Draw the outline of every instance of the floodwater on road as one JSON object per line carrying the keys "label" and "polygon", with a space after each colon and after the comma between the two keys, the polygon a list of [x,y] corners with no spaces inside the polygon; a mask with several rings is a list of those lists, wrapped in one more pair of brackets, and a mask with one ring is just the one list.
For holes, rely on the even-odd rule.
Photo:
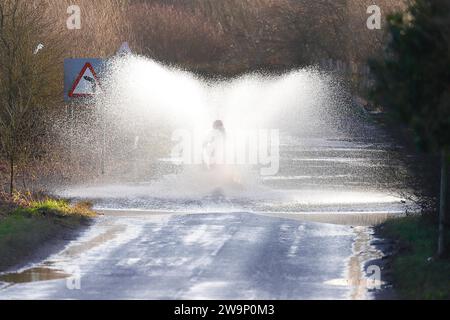
{"label": "floodwater on road", "polygon": [[361,248],[354,248],[355,241],[368,231],[347,226],[299,221],[245,213],[195,214],[142,214],[124,214],[104,215],[78,239],[72,242],[61,252],[34,266],[32,270],[43,270],[48,276],[53,269],[54,277],[29,279],[28,275],[31,269],[0,277],[2,285],[0,299],[363,299],[370,298],[359,256]]}
{"label": "floodwater on road", "polygon": [[162,191],[153,199],[148,193],[153,185],[100,186],[71,189],[72,196],[96,199],[96,207],[105,213],[79,238],[69,243],[65,249],[42,262],[14,273],[0,276],[0,299],[370,299],[375,285],[381,285],[379,280],[369,283],[366,265],[368,261],[380,258],[381,253],[370,244],[372,240],[370,226],[400,214],[411,207],[395,189],[398,181],[391,174],[390,167],[402,166],[390,157],[385,145],[321,139],[303,147],[290,145],[282,160],[290,163],[288,171],[281,171],[278,176],[267,179],[267,184],[252,193],[215,198],[207,197],[180,197],[164,196]]}
{"label": "floodwater on road", "polygon": [[395,155],[399,148],[373,125],[367,124],[360,133],[301,137],[286,134],[282,135],[280,171],[274,176],[243,179],[243,189],[223,189],[221,195],[211,194],[211,186],[201,178],[201,171],[186,170],[182,173],[165,175],[161,178],[135,183],[108,183],[76,186],[58,190],[58,194],[75,200],[86,199],[94,201],[95,208],[106,213],[77,239],[69,242],[64,250],[38,263],[13,273],[0,275],[0,299],[372,299],[373,285],[381,285],[380,280],[368,281],[367,262],[379,258],[381,253],[372,246],[371,225],[416,209],[402,180],[407,174],[405,167]]}
{"label": "floodwater on road", "polygon": [[96,208],[100,210],[151,211],[173,213],[245,212],[300,215],[309,214],[332,214],[352,216],[369,216],[369,225],[373,223],[370,216],[380,216],[401,214],[417,210],[412,200],[412,193],[405,185],[405,178],[408,173],[403,163],[399,160],[398,153],[401,148],[395,145],[379,130],[373,125],[367,124],[365,134],[360,136],[353,134],[351,138],[347,135],[328,137],[297,137],[286,134],[281,137],[279,172],[275,175],[261,177],[253,171],[241,171],[241,185],[237,188],[233,186],[223,186],[218,197],[213,191],[217,188],[212,185],[207,172],[200,167],[185,168],[182,172],[172,173],[153,179],[149,179],[134,183],[105,183],[68,187],[56,192],[67,198],[93,200]]}

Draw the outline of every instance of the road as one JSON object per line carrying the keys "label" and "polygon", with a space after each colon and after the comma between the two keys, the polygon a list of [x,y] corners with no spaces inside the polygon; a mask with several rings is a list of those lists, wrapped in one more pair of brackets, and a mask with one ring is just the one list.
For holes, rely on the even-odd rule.
{"label": "road", "polygon": [[370,228],[365,227],[382,221],[389,214],[400,214],[414,209],[402,199],[404,194],[402,178],[407,172],[396,154],[398,147],[372,125],[367,124],[359,134],[355,132],[350,136],[311,138],[282,138],[280,173],[261,182],[248,179],[245,190],[228,193],[225,199],[211,199],[207,193],[211,193],[209,181],[200,179],[198,172],[166,176],[156,181],[130,184],[125,183],[75,186],[61,192],[63,197],[94,200],[97,209],[106,210],[106,214],[78,238],[71,240],[63,251],[16,273],[0,276],[0,299],[372,299],[365,281],[363,267],[365,261],[379,258],[380,253],[370,246]]}
{"label": "road", "polygon": [[[64,250],[39,263],[17,273],[1,277],[0,299],[336,299],[369,298],[365,289],[348,285],[348,281],[353,276],[351,263],[357,238],[356,227],[309,222],[247,213],[197,214],[164,214],[129,212],[110,213],[101,218],[78,238],[72,240]],[[354,270],[359,278],[359,263]]]}

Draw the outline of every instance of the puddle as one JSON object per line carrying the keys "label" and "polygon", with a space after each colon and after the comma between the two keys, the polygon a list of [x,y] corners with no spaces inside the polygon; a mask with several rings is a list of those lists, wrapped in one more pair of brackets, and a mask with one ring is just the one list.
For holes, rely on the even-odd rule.
{"label": "puddle", "polygon": [[59,270],[43,267],[36,267],[38,268],[33,268],[20,272],[9,273],[0,275],[0,282],[5,282],[11,284],[17,284],[35,282],[63,279],[70,277],[69,275]]}
{"label": "puddle", "polygon": [[355,235],[356,237],[353,246],[353,255],[350,259],[348,265],[347,278],[338,279],[334,279],[324,282],[325,284],[335,286],[345,286],[351,288],[351,300],[364,300],[369,298],[368,293],[372,290],[381,288],[384,283],[381,279],[369,279],[366,275],[365,268],[365,263],[382,257],[382,253],[371,245],[372,236],[368,228],[359,226],[354,228]]}
{"label": "puddle", "polygon": [[[6,283],[8,287],[15,284],[19,284],[64,279],[68,278],[72,275],[51,267],[54,265],[54,261],[43,261],[40,267],[30,268],[20,272],[13,272],[0,275],[0,283]],[[107,230],[107,231],[84,243],[73,245],[61,252],[61,256],[65,256],[72,259],[87,251],[92,249],[114,239],[122,232],[126,231],[126,226],[122,225],[114,225]]]}

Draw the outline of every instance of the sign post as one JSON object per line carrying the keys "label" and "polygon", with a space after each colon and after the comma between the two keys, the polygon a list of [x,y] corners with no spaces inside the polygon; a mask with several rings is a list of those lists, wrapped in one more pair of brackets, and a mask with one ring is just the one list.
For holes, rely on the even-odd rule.
{"label": "sign post", "polygon": [[[95,58],[88,58],[84,59],[64,59],[64,98],[66,102],[69,102],[69,115],[73,124],[74,120],[74,105],[71,103],[81,99],[87,100],[102,92],[100,77],[106,68],[106,64],[103,59]],[[101,174],[105,173],[106,138],[106,124],[103,120],[102,136],[101,159]],[[105,119],[106,111],[102,109],[102,115],[104,121]]]}
{"label": "sign post", "polygon": [[[101,84],[101,76],[106,71],[108,63],[108,59],[92,58],[73,58],[73,59],[64,59],[64,99],[66,102],[70,102],[80,99],[86,99],[91,98],[100,93],[102,93]],[[106,141],[106,107],[103,103],[102,110],[103,125],[102,132],[101,165],[101,173],[105,174]],[[123,57],[132,54],[128,42],[124,42],[116,53],[115,57]],[[74,114],[72,105],[70,105],[69,113],[73,121]]]}

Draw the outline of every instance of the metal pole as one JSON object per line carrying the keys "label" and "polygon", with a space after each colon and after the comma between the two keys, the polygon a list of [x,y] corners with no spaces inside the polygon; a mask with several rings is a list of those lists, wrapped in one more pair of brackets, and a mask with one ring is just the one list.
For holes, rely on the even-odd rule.
{"label": "metal pole", "polygon": [[[102,126],[102,138],[101,157],[101,174],[104,175],[105,173],[105,167],[106,147],[106,108],[105,104],[103,104],[102,111],[102,119],[101,119],[103,123]],[[91,83],[94,94],[95,95],[98,91],[98,87],[96,82],[94,78],[85,75],[84,79]]]}
{"label": "metal pole", "polygon": [[447,207],[447,198],[448,176],[448,151],[446,147],[442,150],[441,169],[441,175],[440,198],[439,223],[438,253],[438,256],[441,257],[445,254],[445,222]]}
{"label": "metal pole", "polygon": [[103,123],[103,133],[102,150],[101,169],[101,174],[104,175],[105,173],[105,166],[106,148],[106,108],[104,104],[103,106],[103,115],[102,119]]}

